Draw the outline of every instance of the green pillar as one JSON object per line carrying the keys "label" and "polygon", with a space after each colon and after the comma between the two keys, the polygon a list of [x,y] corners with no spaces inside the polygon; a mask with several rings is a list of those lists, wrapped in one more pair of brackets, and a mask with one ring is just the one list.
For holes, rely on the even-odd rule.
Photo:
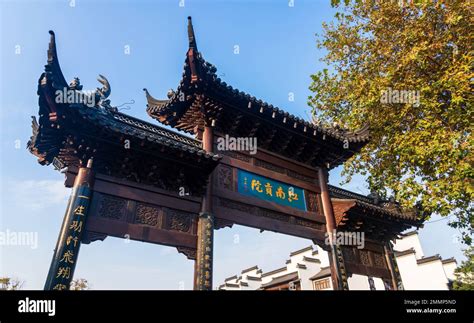
{"label": "green pillar", "polygon": [[213,214],[202,212],[200,212],[197,231],[197,240],[196,271],[195,290],[212,290],[212,281],[213,277],[212,273],[213,265],[213,242],[214,220]]}
{"label": "green pillar", "polygon": [[82,236],[85,229],[87,214],[92,194],[92,159],[88,160],[87,167],[80,167],[76,177],[58,239],[44,288],[46,290],[69,290],[73,276],[78,257]]}
{"label": "green pillar", "polygon": [[[198,218],[197,233],[197,245],[195,266],[194,285],[194,290],[212,290],[213,268],[213,243],[214,221],[214,216],[212,213],[212,174],[210,174],[205,194],[202,200],[201,211]],[[203,136],[203,149],[207,152],[213,152],[214,139],[212,126],[207,125],[204,129]]]}

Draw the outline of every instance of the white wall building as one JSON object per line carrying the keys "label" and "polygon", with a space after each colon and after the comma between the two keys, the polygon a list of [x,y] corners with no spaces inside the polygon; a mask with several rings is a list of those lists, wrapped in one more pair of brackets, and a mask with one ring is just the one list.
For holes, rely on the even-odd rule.
{"label": "white wall building", "polygon": [[443,260],[439,255],[425,257],[416,230],[405,235],[404,239],[397,240],[394,246],[395,254],[397,262],[404,286],[405,290],[445,290],[449,289],[450,283],[455,279],[454,272],[457,264],[455,259],[451,258]]}
{"label": "white wall building", "polygon": [[[316,244],[291,253],[285,266],[265,273],[256,266],[242,270],[240,275],[236,275],[225,279],[224,283],[217,288],[221,290],[333,290],[329,265],[329,254]],[[457,264],[454,258],[444,260],[438,255],[425,257],[416,230],[406,234],[394,244],[394,252],[405,290],[448,290],[451,282],[455,279],[454,272]],[[384,290],[388,288],[387,283],[379,278],[353,274],[348,278],[349,290]]]}

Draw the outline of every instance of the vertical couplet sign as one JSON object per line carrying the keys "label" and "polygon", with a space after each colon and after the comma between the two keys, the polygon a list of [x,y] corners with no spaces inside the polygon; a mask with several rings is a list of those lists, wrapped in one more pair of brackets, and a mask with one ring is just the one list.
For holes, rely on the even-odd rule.
{"label": "vertical couplet sign", "polygon": [[57,271],[53,273],[51,284],[53,290],[62,290],[69,289],[69,285],[72,279],[79,251],[82,234],[85,228],[85,219],[89,205],[91,191],[87,184],[83,184],[77,188],[74,188],[70,203],[71,203],[66,215],[65,224],[63,228],[65,234],[61,240],[66,239],[59,245],[58,255],[55,268]]}
{"label": "vertical couplet sign", "polygon": [[299,188],[252,173],[238,169],[238,192],[244,195],[254,197],[285,206],[296,208],[305,211],[307,210],[306,206],[304,190]]}

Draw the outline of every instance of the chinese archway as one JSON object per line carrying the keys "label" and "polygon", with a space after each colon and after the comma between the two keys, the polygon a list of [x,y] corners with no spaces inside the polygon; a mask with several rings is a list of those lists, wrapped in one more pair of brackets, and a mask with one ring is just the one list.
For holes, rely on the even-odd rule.
{"label": "chinese archway", "polygon": [[[215,67],[204,60],[197,46],[191,18],[188,18],[189,49],[186,54],[182,78],[176,90],[169,92],[167,100],[154,99],[145,88],[148,114],[160,123],[178,129],[173,131],[119,112],[108,99],[111,89],[107,78],[99,76],[103,87],[91,93],[82,92],[82,86],[77,78],[68,84],[60,68],[56,47],[55,35],[51,30],[47,64],[38,81],[39,118],[33,117],[33,134],[27,147],[42,165],[52,165],[66,175],[65,185],[72,189],[44,289],[49,290],[67,290],[73,277],[81,243],[87,244],[110,236],[172,246],[195,262],[194,290],[212,290],[213,264],[213,231],[237,224],[309,239],[329,252],[333,285],[338,289],[348,289],[347,279],[352,273],[378,277],[390,282],[392,289],[403,289],[390,242],[409,227],[422,225],[415,212],[401,209],[397,203],[357,194],[328,185],[328,171],[355,155],[369,140],[369,127],[353,132],[305,121],[228,85],[217,76]],[[365,232],[365,249],[325,243],[326,233],[336,231]],[[217,141],[227,136],[242,138],[257,138],[258,148],[255,155],[245,151],[217,150]]]}

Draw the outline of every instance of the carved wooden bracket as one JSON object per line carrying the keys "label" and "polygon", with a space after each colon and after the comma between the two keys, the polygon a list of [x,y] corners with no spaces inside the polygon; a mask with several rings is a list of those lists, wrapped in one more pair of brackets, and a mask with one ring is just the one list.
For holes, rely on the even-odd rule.
{"label": "carved wooden bracket", "polygon": [[181,247],[176,247],[177,251],[180,253],[184,254],[188,259],[192,260],[196,260],[196,250],[195,248]]}
{"label": "carved wooden bracket", "polygon": [[227,227],[232,228],[234,224],[234,222],[224,219],[219,218],[215,218],[214,226],[215,230],[216,230]]}
{"label": "carved wooden bracket", "polygon": [[103,241],[104,241],[107,236],[106,234],[96,232],[92,231],[88,231],[86,230],[83,235],[82,239],[82,243],[85,244],[90,244],[90,243],[98,240]]}

